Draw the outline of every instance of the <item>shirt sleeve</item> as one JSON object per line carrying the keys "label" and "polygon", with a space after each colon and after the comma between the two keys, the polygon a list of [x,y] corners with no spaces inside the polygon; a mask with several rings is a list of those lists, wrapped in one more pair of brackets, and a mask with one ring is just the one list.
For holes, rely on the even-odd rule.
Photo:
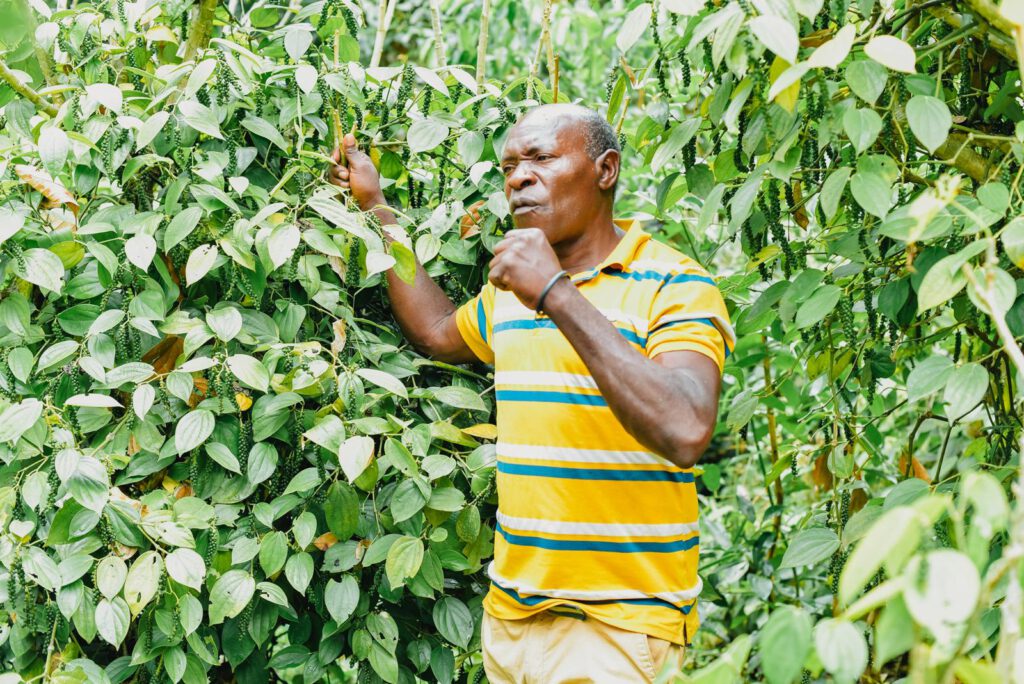
{"label": "shirt sleeve", "polygon": [[735,336],[724,299],[713,279],[705,272],[687,268],[687,272],[675,272],[666,277],[655,296],[650,315],[646,351],[649,358],[671,351],[695,351],[703,354],[715,361],[721,371],[735,344]]}
{"label": "shirt sleeve", "polygon": [[494,286],[489,283],[482,288],[479,294],[460,306],[456,314],[456,323],[461,336],[472,351],[483,363],[494,364],[494,354],[492,344],[492,317],[494,305]]}

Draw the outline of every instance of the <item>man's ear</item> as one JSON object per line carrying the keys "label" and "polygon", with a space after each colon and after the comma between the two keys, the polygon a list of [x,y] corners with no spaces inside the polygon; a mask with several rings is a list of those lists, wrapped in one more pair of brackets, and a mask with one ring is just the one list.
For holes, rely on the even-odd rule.
{"label": "man's ear", "polygon": [[613,149],[608,149],[594,161],[598,176],[598,185],[601,190],[606,191],[612,190],[616,185],[619,176],[621,156],[619,152]]}

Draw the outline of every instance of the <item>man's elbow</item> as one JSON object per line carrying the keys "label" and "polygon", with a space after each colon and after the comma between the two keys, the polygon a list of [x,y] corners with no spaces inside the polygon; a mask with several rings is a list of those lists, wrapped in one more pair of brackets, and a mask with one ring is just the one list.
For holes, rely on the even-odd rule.
{"label": "man's elbow", "polygon": [[674,464],[681,468],[686,469],[693,468],[706,449],[712,437],[714,425],[707,426],[695,426],[672,436],[667,449],[666,457]]}

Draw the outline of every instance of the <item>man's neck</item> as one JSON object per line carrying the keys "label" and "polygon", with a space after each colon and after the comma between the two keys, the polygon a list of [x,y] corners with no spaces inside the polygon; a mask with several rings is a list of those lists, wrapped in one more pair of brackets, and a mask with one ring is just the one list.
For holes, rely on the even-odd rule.
{"label": "man's neck", "polygon": [[574,240],[561,242],[553,247],[562,267],[571,274],[575,274],[594,268],[606,259],[612,252],[626,233],[608,218],[591,227]]}

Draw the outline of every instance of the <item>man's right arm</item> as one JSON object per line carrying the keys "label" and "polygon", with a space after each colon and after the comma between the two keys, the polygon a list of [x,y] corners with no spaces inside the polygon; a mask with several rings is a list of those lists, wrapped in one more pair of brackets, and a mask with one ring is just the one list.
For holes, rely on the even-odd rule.
{"label": "man's right arm", "polygon": [[[392,310],[406,338],[422,353],[435,359],[450,363],[466,363],[478,360],[459,332],[456,320],[457,309],[445,293],[431,278],[417,259],[414,281],[411,285],[403,281],[390,268],[386,273]],[[353,135],[349,134],[344,137],[345,163],[340,163],[340,154],[336,149],[332,158],[337,162],[331,169],[329,175],[331,183],[350,190],[354,199],[363,211],[373,211],[385,229],[385,240],[392,241],[387,227],[398,225],[395,217],[388,207],[380,187],[379,175],[369,156],[359,150]]]}

